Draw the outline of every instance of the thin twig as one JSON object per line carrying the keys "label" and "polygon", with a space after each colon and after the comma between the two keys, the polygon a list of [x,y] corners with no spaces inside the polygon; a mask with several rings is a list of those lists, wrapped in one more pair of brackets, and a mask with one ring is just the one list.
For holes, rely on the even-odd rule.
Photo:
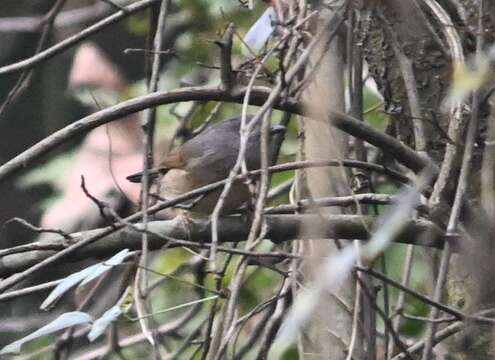
{"label": "thin twig", "polygon": [[[50,10],[41,20],[42,28],[41,35],[35,50],[35,55],[39,54],[47,41],[54,24],[55,19],[60,11],[61,11],[67,0],[57,0]],[[6,98],[0,107],[0,119],[10,104],[28,87],[31,80],[33,72],[29,68],[23,71],[13,87],[9,92]]]}
{"label": "thin twig", "polygon": [[[406,249],[406,253],[405,257],[404,264],[402,271],[401,283],[403,287],[407,288],[409,286],[409,282],[412,269],[414,253],[414,245],[408,245]],[[400,289],[395,306],[395,311],[400,311],[404,307],[405,301],[405,292]],[[394,330],[397,331],[399,330],[401,323],[401,317],[399,316],[392,321]],[[388,349],[390,357],[394,352],[394,344],[395,343],[391,342]]]}
{"label": "thin twig", "polygon": [[[54,21],[54,28],[58,30],[65,27],[72,27],[87,23],[91,20],[100,18],[111,13],[111,7],[103,3],[96,3],[91,5],[61,11]],[[22,16],[18,17],[0,17],[0,32],[6,32],[10,33],[17,32],[22,32],[27,33],[39,31],[43,21],[44,16],[34,16],[30,17],[26,16]],[[131,2],[130,0],[126,2]]]}
{"label": "thin twig", "polygon": [[378,10],[378,14],[383,25],[391,39],[392,48],[399,64],[407,94],[413,124],[415,147],[418,152],[424,156],[427,156],[426,151],[427,136],[422,118],[422,112],[420,106],[417,83],[414,74],[412,62],[405,54],[401,47],[396,33],[389,23],[385,16]]}
{"label": "thin twig", "polygon": [[[71,235],[67,233],[60,229],[38,227],[30,223],[26,220],[18,217],[14,217],[5,222],[3,226],[4,227],[11,223],[18,223],[33,231],[34,232],[39,234],[44,233],[52,233],[60,235],[68,240],[72,240]],[[21,245],[17,247],[17,252],[22,249],[34,250],[31,248],[33,244],[27,244],[25,245]],[[9,249],[2,249],[0,252],[0,257],[4,256],[10,253],[5,251]]]}
{"label": "thin twig", "polygon": [[[146,290],[148,286],[148,279],[147,274],[142,268],[148,267],[148,248],[149,246],[147,228],[148,223],[149,191],[151,183],[149,172],[153,165],[153,146],[155,130],[156,116],[156,107],[146,108],[141,125],[143,132],[143,175],[141,185],[141,208],[143,225],[141,254],[139,260],[139,266],[136,272],[135,281],[134,297],[136,302],[136,309],[139,316],[141,311],[146,309]],[[153,39],[151,70],[147,90],[148,94],[158,91],[158,86],[161,63],[161,54],[166,23],[169,5],[169,0],[161,0],[156,27],[151,26]],[[156,347],[157,340],[153,332],[149,330],[149,324],[141,315],[139,322],[144,333],[153,347],[156,359],[158,352]],[[154,15],[153,11],[150,18]]]}
{"label": "thin twig", "polygon": [[106,18],[51,47],[46,49],[31,57],[6,66],[0,67],[0,75],[4,75],[32,68],[41,63],[52,58],[71,47],[84,40],[88,37],[117,22],[136,12],[143,10],[158,2],[160,0],[140,0],[126,7],[127,12],[120,11]]}
{"label": "thin twig", "polygon": [[233,23],[230,23],[227,28],[221,40],[215,42],[220,48],[220,72],[222,88],[227,91],[228,91],[233,87],[234,83],[234,74],[232,70],[232,53],[232,43],[235,27]]}
{"label": "thin twig", "polygon": [[407,348],[403,342],[400,338],[399,334],[392,328],[392,324],[389,318],[385,316],[385,314],[381,308],[377,305],[375,297],[358,276],[357,280],[361,285],[364,294],[370,299],[369,303],[383,320],[384,324],[388,329],[394,341],[404,354],[406,358],[410,360],[415,360],[414,359],[409,352]]}
{"label": "thin twig", "polygon": [[298,212],[302,212],[305,210],[311,209],[315,207],[336,206],[341,207],[354,206],[358,201],[360,204],[377,205],[385,205],[393,203],[396,199],[395,196],[386,194],[366,193],[361,193],[353,195],[313,199],[306,199],[300,200],[293,204],[287,205],[280,205],[264,209],[266,214],[278,214]]}
{"label": "thin twig", "polygon": [[462,319],[466,317],[462,312],[449,306],[430,298],[415,291],[407,287],[402,284],[391,279],[385,275],[371,269],[362,268],[355,266],[355,270],[366,272],[373,276],[385,281],[392,286],[404,292],[429,305],[437,308],[447,313],[457,317],[458,319]]}

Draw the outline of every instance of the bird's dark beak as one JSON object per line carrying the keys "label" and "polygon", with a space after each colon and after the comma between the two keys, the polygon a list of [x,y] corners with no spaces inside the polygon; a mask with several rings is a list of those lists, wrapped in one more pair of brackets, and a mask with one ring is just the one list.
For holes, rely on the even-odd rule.
{"label": "bird's dark beak", "polygon": [[[150,180],[152,180],[152,181],[156,179],[161,175],[165,174],[169,169],[159,168],[157,169],[150,169],[148,173],[149,175]],[[139,183],[142,181],[143,173],[142,171],[130,175],[126,177],[127,180],[133,183]]]}
{"label": "bird's dark beak", "polygon": [[141,172],[137,172],[139,173],[135,173],[128,176],[126,178],[129,182],[136,183],[140,183],[142,179],[143,173]]}

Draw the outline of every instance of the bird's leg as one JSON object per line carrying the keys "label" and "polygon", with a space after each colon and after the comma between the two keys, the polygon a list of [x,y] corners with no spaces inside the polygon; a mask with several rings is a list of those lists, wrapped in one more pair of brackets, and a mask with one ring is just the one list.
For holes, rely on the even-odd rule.
{"label": "bird's leg", "polygon": [[194,223],[193,219],[188,211],[179,210],[177,216],[173,219],[177,221],[178,221],[179,225],[181,226],[185,233],[187,238],[186,240],[191,241],[192,238],[191,233],[191,229]]}
{"label": "bird's leg", "polygon": [[249,226],[252,222],[254,217],[254,207],[252,203],[251,202],[247,202],[244,206],[239,209],[240,216],[243,223]]}

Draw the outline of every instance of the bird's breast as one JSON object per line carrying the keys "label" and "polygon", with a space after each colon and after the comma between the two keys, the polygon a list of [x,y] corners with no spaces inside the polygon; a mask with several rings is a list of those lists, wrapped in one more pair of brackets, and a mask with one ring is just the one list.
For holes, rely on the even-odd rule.
{"label": "bird's breast", "polygon": [[[210,184],[204,179],[199,179],[195,176],[193,176],[188,171],[176,169],[172,169],[163,176],[159,183],[158,190],[160,197],[170,200],[178,196],[198,188]],[[235,183],[232,188],[224,204],[223,213],[229,213],[239,207],[249,199],[249,192],[247,186],[242,183]],[[196,202],[191,211],[198,214],[205,215],[211,214],[219,198],[222,188],[221,188],[203,196],[200,200]]]}

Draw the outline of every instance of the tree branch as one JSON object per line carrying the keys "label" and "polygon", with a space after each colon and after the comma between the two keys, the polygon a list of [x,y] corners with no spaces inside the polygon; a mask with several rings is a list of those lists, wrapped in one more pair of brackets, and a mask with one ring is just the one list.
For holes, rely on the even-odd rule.
{"label": "tree branch", "polygon": [[142,0],[125,7],[126,11],[120,11],[100,21],[76,34],[33,56],[28,58],[6,66],[0,67],[0,75],[4,75],[13,73],[32,68],[37,65],[45,61],[50,59],[92,35],[113,24],[129,16],[136,12],[147,8],[159,0]]}
{"label": "tree branch", "polygon": [[[87,116],[55,132],[7,162],[0,167],[0,183],[32,164],[39,158],[75,136],[82,134],[101,125],[123,118],[127,115],[144,110],[149,107],[187,101],[222,101],[240,103],[244,100],[245,88],[238,89],[229,93],[216,87],[189,87],[168,91],[156,92],[125,101]],[[334,126],[354,136],[362,139],[378,147],[395,158],[400,163],[416,172],[426,167],[430,167],[436,170],[436,166],[428,159],[421,156],[413,150],[394,138],[371,127],[365,123],[339,112],[331,111]],[[273,104],[276,109],[287,111],[297,114],[302,114],[301,104],[292,98],[278,100]],[[270,94],[270,89],[265,87],[255,87],[251,90],[250,105],[263,105]]]}
{"label": "tree branch", "polygon": [[[371,216],[365,217],[354,215],[333,215],[324,220],[319,215],[266,215],[266,221],[267,227],[266,238],[276,243],[280,243],[296,239],[310,239],[316,236],[310,229],[318,229],[317,237],[322,238],[357,239],[364,240],[369,237],[367,230],[377,218]],[[192,220],[186,229],[181,219],[177,218],[173,220],[148,222],[147,226],[149,233],[149,250],[158,250],[166,244],[170,247],[178,246],[201,247],[209,247],[208,243],[211,239],[211,230],[208,218]],[[136,250],[141,250],[141,233],[135,229],[142,229],[142,224],[135,224],[134,228],[127,227],[106,236],[103,241],[94,242],[75,251],[65,261],[72,262],[90,258],[102,259],[112,255],[125,248]],[[42,242],[37,250],[8,255],[0,258],[0,277],[6,277],[28,268],[53,255],[53,244],[60,243],[61,248],[67,248],[67,240],[55,234],[49,248],[42,250]],[[443,246],[443,232],[432,223],[424,220],[412,220],[403,230],[396,240],[397,242],[439,248]],[[218,235],[220,242],[237,242],[244,241],[249,233],[250,225],[242,216],[231,216],[220,219]],[[78,233],[70,234],[76,243],[83,242],[101,232],[104,229],[96,229]],[[274,257],[280,256],[274,253]]]}

